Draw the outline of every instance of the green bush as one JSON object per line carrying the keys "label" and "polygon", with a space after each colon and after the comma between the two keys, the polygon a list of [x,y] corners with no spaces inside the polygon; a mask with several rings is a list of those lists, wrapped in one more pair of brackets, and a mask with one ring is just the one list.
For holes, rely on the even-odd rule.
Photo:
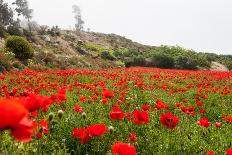
{"label": "green bush", "polygon": [[184,69],[193,70],[197,69],[197,61],[191,58],[184,56],[178,56],[177,58],[176,56],[175,63],[175,67],[178,69]]}
{"label": "green bush", "polygon": [[113,54],[108,51],[103,51],[101,54],[101,58],[108,60],[115,60],[115,57],[112,55]]}
{"label": "green bush", "polygon": [[160,53],[155,53],[157,54],[153,54],[152,57],[152,65],[159,68],[174,68],[174,58],[168,55]]}
{"label": "green bush", "polygon": [[33,50],[30,44],[25,38],[17,36],[11,36],[7,38],[5,45],[8,50],[13,52],[15,55],[15,57],[21,60],[24,60],[29,59],[33,57]]}

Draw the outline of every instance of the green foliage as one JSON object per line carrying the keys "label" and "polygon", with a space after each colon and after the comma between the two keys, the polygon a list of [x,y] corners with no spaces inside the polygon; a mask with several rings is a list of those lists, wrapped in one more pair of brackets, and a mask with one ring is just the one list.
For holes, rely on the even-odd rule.
{"label": "green foliage", "polygon": [[174,58],[166,54],[160,53],[156,53],[152,55],[152,63],[155,67],[162,68],[173,68],[174,66]]}
{"label": "green foliage", "polygon": [[90,51],[94,51],[95,52],[100,53],[107,50],[104,46],[90,42],[86,42],[82,44],[78,44],[78,46],[80,46],[85,49]]}
{"label": "green foliage", "polygon": [[103,51],[101,54],[101,58],[108,60],[115,60],[115,58],[112,54],[111,52],[107,51]]}
{"label": "green foliage", "polygon": [[131,57],[133,58],[128,59],[125,61],[125,65],[126,67],[137,66],[146,66],[146,62],[144,56],[143,55],[140,55],[136,56]]}
{"label": "green foliage", "polygon": [[11,36],[7,38],[6,43],[5,45],[8,50],[13,52],[15,55],[15,57],[21,60],[25,60],[33,57],[33,50],[30,44],[25,38],[17,36]]}
{"label": "green foliage", "polygon": [[124,51],[123,54],[124,57],[130,57],[137,56],[141,53],[137,52],[139,51],[135,49],[128,49]]}
{"label": "green foliage", "polygon": [[197,64],[202,67],[209,68],[210,66],[210,61],[208,61],[207,56],[205,53],[198,53],[192,50],[185,49],[181,47],[177,46],[159,46],[161,47],[156,47],[151,50],[147,55],[150,56],[154,53],[162,53],[170,56],[171,57],[175,58],[179,56],[184,56],[190,58],[194,60],[196,60]]}
{"label": "green foliage", "polygon": [[22,32],[20,31],[19,27],[13,26],[14,25],[7,27],[7,32],[11,35],[22,36]]}
{"label": "green foliage", "polygon": [[2,26],[0,26],[0,37],[1,37],[5,38],[7,35],[7,33],[4,27]]}
{"label": "green foliage", "polygon": [[220,55],[218,59],[216,60],[219,62],[223,64],[230,70],[232,70],[232,55]]}
{"label": "green foliage", "polygon": [[177,58],[176,56],[175,63],[175,67],[179,69],[183,69],[192,70],[197,69],[197,64],[196,60],[194,60],[191,58],[184,56],[178,56]]}

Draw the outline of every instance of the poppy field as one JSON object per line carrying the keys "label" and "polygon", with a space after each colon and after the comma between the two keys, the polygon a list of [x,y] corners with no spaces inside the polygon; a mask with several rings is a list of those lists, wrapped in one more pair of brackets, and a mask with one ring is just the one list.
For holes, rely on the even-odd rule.
{"label": "poppy field", "polygon": [[232,72],[200,71],[169,70],[165,69],[133,67],[135,68],[106,69],[90,70],[85,69],[65,70],[54,70],[38,71],[26,69],[22,71],[5,73],[0,74],[0,154],[49,154],[96,155],[112,154],[125,155],[148,155],[157,154],[174,155],[205,154],[212,155],[223,154],[232,155]]}

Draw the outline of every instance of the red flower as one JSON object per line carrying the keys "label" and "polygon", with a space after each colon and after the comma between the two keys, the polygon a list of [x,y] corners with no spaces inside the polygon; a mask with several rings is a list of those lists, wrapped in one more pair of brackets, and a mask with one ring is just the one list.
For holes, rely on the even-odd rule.
{"label": "red flower", "polygon": [[215,124],[216,128],[220,128],[222,125],[222,123],[220,122],[216,122]]}
{"label": "red flower", "polygon": [[81,102],[86,102],[86,100],[87,100],[85,96],[81,96],[80,99]]}
{"label": "red flower", "polygon": [[147,111],[151,109],[152,108],[148,105],[142,105],[142,109],[145,111]]}
{"label": "red flower", "polygon": [[170,129],[176,128],[175,127],[178,123],[179,122],[179,118],[174,115],[171,113],[165,113],[167,114],[163,114],[160,116],[160,120],[163,126],[165,126]]}
{"label": "red flower", "polygon": [[102,94],[102,97],[105,98],[112,98],[113,96],[112,92],[111,92],[108,90],[104,90]]}
{"label": "red flower", "polygon": [[179,107],[181,107],[183,105],[179,103],[175,103],[177,104],[174,106]]}
{"label": "red flower", "polygon": [[118,142],[112,146],[112,152],[113,154],[124,155],[136,155],[136,149],[135,147],[130,145],[130,144],[119,142]]}
{"label": "red flower", "polygon": [[112,120],[122,120],[124,118],[124,114],[120,108],[116,107],[114,107],[110,113],[109,116]]}
{"label": "red flower", "polygon": [[106,125],[102,124],[96,124],[89,126],[87,129],[88,134],[91,136],[89,137],[100,136],[106,133],[108,129]]}
{"label": "red flower", "polygon": [[74,107],[74,111],[75,111],[79,113],[80,113],[84,112],[83,108],[77,104],[73,105],[76,107]]}
{"label": "red flower", "polygon": [[42,132],[45,134],[48,134],[49,131],[48,126],[48,121],[43,119],[44,120],[40,120],[38,124],[39,127],[42,128]]}
{"label": "red flower", "polygon": [[149,122],[149,116],[147,112],[143,111],[135,110],[133,113],[134,117],[133,121],[137,124],[148,124]]}
{"label": "red flower", "polygon": [[198,101],[196,102],[197,106],[203,106],[203,105],[202,101]]}
{"label": "red flower", "polygon": [[88,142],[91,138],[88,134],[85,128],[83,128],[79,130],[80,134],[79,132],[80,143],[84,144]]}
{"label": "red flower", "polygon": [[210,126],[210,121],[209,123],[208,118],[201,118],[198,122],[197,120],[197,124],[200,124],[198,125],[203,126],[207,128]]}
{"label": "red flower", "polygon": [[74,128],[73,131],[72,137],[75,138],[79,137],[80,133],[80,130],[78,128]]}
{"label": "red flower", "polygon": [[52,101],[49,97],[40,95],[41,96],[37,96],[33,94],[29,94],[29,96],[24,98],[21,98],[21,101],[24,106],[31,112],[41,109],[46,110],[51,103],[52,105]]}
{"label": "red flower", "polygon": [[131,142],[135,142],[137,139],[136,133],[133,133],[128,136],[128,140]]}
{"label": "red flower", "polygon": [[208,150],[207,155],[214,155],[214,152],[213,151],[209,151]]}
{"label": "red flower", "polygon": [[227,155],[232,155],[232,148],[230,148],[226,150]]}
{"label": "red flower", "polygon": [[228,122],[228,123],[232,123],[232,116],[226,116],[222,117],[222,120],[224,120]]}
{"label": "red flower", "polygon": [[158,110],[163,109],[168,109],[170,107],[166,105],[165,105],[163,101],[159,100],[157,100],[156,103],[156,107]]}
{"label": "red flower", "polygon": [[28,112],[26,108],[17,100],[13,99],[0,99],[0,130],[10,129],[11,131],[12,136],[17,140],[24,142],[27,142],[31,140],[32,132],[33,128],[32,123],[27,117],[28,117]]}
{"label": "red flower", "polygon": [[193,116],[196,114],[194,112],[195,108],[194,107],[186,108],[187,107],[182,107],[181,110],[187,114]]}
{"label": "red flower", "polygon": [[104,124],[94,124],[96,125],[92,125],[87,128],[83,128],[79,130],[78,128],[74,128],[73,130],[72,137],[75,138],[80,138],[80,143],[84,144],[88,142],[93,137],[97,137],[102,135],[106,133],[108,129]]}

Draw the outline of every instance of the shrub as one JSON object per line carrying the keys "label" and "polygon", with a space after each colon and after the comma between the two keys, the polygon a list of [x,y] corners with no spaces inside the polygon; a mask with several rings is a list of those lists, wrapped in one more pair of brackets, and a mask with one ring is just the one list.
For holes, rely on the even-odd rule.
{"label": "shrub", "polygon": [[115,60],[115,57],[112,55],[113,54],[107,51],[103,51],[101,54],[101,58],[109,60]]}
{"label": "shrub", "polygon": [[174,66],[174,58],[168,55],[160,53],[155,53],[157,54],[153,54],[152,57],[152,65],[159,68],[173,68]]}
{"label": "shrub", "polygon": [[0,26],[0,37],[4,38],[5,36],[6,38],[7,34],[5,28],[2,26]]}
{"label": "shrub", "polygon": [[191,58],[183,56],[178,56],[177,58],[176,56],[175,63],[175,67],[179,69],[187,69],[192,70],[197,69],[197,61]]}
{"label": "shrub", "polygon": [[15,55],[15,57],[21,60],[25,60],[33,57],[33,50],[30,44],[25,38],[17,36],[10,36],[6,41],[5,45],[8,50],[12,51]]}

